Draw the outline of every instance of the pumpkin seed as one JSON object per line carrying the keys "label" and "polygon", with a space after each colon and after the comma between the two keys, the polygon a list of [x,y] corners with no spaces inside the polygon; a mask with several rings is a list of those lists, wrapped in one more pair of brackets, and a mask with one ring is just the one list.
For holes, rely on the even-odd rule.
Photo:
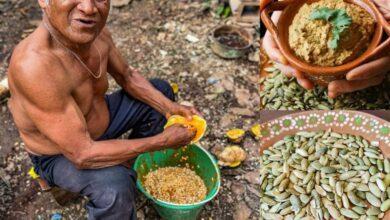
{"label": "pumpkin seed", "polygon": [[390,174],[390,164],[389,159],[385,159],[384,162],[384,171],[388,174]]}
{"label": "pumpkin seed", "polygon": [[315,110],[344,109],[390,109],[390,100],[388,90],[390,86],[390,78],[387,74],[382,84],[371,88],[348,94],[341,95],[335,99],[329,99],[327,93],[327,89],[320,86],[316,86],[311,90],[307,90],[300,86],[296,79],[292,79],[286,76],[275,66],[271,66],[264,69],[267,73],[267,77],[262,77],[261,80],[262,89],[260,95],[262,107],[269,110],[304,110],[311,109]]}
{"label": "pumpkin seed", "polygon": [[361,137],[344,134],[339,134],[329,130],[320,132],[300,132],[300,134],[287,136],[281,141],[277,142],[263,153],[260,159],[260,195],[261,199],[260,214],[267,214],[276,218],[295,220],[302,219],[369,219],[373,217],[380,218],[384,216],[384,212],[390,209],[390,187],[387,187],[390,182],[390,176],[387,172],[389,167],[389,160],[385,160],[378,147],[372,145]]}
{"label": "pumpkin seed", "polygon": [[379,178],[377,178],[376,181],[378,188],[383,192],[387,191],[386,190],[386,187],[384,182]]}
{"label": "pumpkin seed", "polygon": [[332,167],[322,167],[321,170],[321,172],[326,173],[332,173],[336,172],[336,169]]}
{"label": "pumpkin seed", "polygon": [[336,219],[340,219],[340,212],[333,206],[331,205],[327,207],[328,210],[330,215],[334,218]]}
{"label": "pumpkin seed", "polygon": [[363,207],[355,206],[351,208],[353,209],[352,210],[357,213],[361,215],[363,215],[365,213],[365,209]]}
{"label": "pumpkin seed", "polygon": [[366,193],[366,198],[368,202],[372,205],[376,207],[380,207],[381,205],[381,204],[380,200],[371,193],[369,192]]}
{"label": "pumpkin seed", "polygon": [[381,211],[379,208],[372,206],[367,210],[366,214],[369,215],[378,215],[382,212]]}
{"label": "pumpkin seed", "polygon": [[356,171],[348,171],[346,172],[341,174],[339,177],[340,180],[346,180],[351,178],[357,175],[358,172]]}
{"label": "pumpkin seed", "polygon": [[364,192],[370,191],[369,187],[367,185],[360,183],[356,185],[356,190]]}
{"label": "pumpkin seed", "polygon": [[359,217],[359,215],[355,212],[351,210],[343,208],[341,208],[340,211],[341,214],[346,217],[353,219],[358,219]]}
{"label": "pumpkin seed", "polygon": [[274,180],[273,185],[274,186],[276,186],[280,184],[282,180],[286,178],[286,173],[283,173],[280,175]]}
{"label": "pumpkin seed", "polygon": [[369,188],[371,193],[377,197],[380,198],[381,194],[381,192],[379,188],[376,184],[370,182],[369,184],[368,182],[368,186]]}
{"label": "pumpkin seed", "polygon": [[263,213],[262,216],[265,220],[282,220],[283,218],[283,216],[279,214],[271,213]]}
{"label": "pumpkin seed", "polygon": [[322,196],[326,196],[327,195],[325,190],[320,186],[319,185],[315,185],[315,189],[319,195],[320,194]]}
{"label": "pumpkin seed", "polygon": [[385,212],[389,210],[390,208],[390,199],[388,199],[382,203],[380,207],[380,210],[383,212]]}
{"label": "pumpkin seed", "polygon": [[299,197],[301,202],[302,202],[302,205],[306,205],[310,200],[310,197],[305,194],[301,194]]}
{"label": "pumpkin seed", "polygon": [[301,207],[300,201],[298,197],[294,195],[293,194],[290,198],[291,208],[291,210],[295,212],[295,213],[299,212],[299,211]]}
{"label": "pumpkin seed", "polygon": [[347,209],[351,208],[350,207],[349,201],[347,195],[345,194],[343,194],[341,198],[342,198],[343,207]]}
{"label": "pumpkin seed", "polygon": [[293,212],[292,207],[293,206],[288,206],[290,207],[287,207],[283,209],[278,213],[283,216],[289,214]]}

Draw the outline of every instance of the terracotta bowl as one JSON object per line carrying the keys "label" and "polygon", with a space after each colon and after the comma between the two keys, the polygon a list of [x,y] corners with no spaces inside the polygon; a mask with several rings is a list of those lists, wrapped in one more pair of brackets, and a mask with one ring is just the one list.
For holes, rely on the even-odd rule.
{"label": "terracotta bowl", "polygon": [[[325,67],[307,63],[295,55],[294,51],[290,48],[288,40],[289,32],[289,27],[298,11],[303,4],[307,3],[309,4],[320,0],[288,0],[269,3],[269,1],[264,0],[264,3],[261,8],[261,18],[264,24],[275,40],[279,47],[282,53],[293,67],[303,72],[316,83],[325,86],[333,80],[345,78],[346,73],[350,70],[371,59],[375,56],[388,49],[390,45],[390,38],[387,39],[381,44],[382,37],[384,28],[388,34],[390,29],[389,25],[377,8],[370,0],[345,0],[343,1],[358,5],[367,11],[377,21],[372,40],[367,49],[362,55],[355,59],[342,65],[331,67]],[[271,19],[269,14],[274,11],[282,11],[282,13],[277,24],[274,24]]]}
{"label": "terracotta bowl", "polygon": [[[286,136],[295,134],[300,131],[320,131],[330,129],[336,132],[350,134],[362,137],[369,141],[375,141],[379,142],[379,147],[386,158],[390,158],[390,123],[373,115],[357,111],[349,111],[339,110],[337,111],[305,111],[284,116],[267,122],[260,125],[261,132],[260,139],[260,155],[262,155],[263,151],[271,146],[278,141],[282,139]],[[383,219],[390,219],[390,211],[387,211]]]}
{"label": "terracotta bowl", "polygon": [[[228,59],[232,59],[239,58],[244,56],[249,52],[254,40],[252,34],[251,34],[245,29],[237,26],[229,25],[220,25],[211,30],[210,34],[209,35],[209,39],[211,43],[211,48],[214,53],[223,58]],[[221,36],[228,34],[232,34],[233,33],[237,34],[248,43],[244,46],[239,48],[233,47],[220,43],[217,39],[220,35]]]}

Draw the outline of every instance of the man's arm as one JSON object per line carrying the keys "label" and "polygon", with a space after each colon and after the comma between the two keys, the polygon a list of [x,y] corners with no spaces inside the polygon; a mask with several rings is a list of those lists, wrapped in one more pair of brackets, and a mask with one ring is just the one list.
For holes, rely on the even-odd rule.
{"label": "man's arm", "polygon": [[159,91],[146,79],[135,69],[129,66],[122,56],[120,54],[119,50],[115,46],[107,29],[105,29],[102,33],[105,39],[110,45],[110,49],[108,61],[108,71],[114,78],[117,83],[129,94],[133,97],[149,105],[165,116],[170,112],[174,105],[172,101],[166,97]]}
{"label": "man's arm", "polygon": [[149,105],[168,118],[170,115],[177,114],[182,115],[189,118],[194,114],[201,115],[195,108],[181,105],[173,102],[165,96],[159,91],[146,79],[135,69],[128,65],[114,44],[109,31],[105,28],[102,32],[105,41],[109,43],[110,47],[108,62],[108,71],[114,78],[117,83],[129,94],[133,97]]}
{"label": "man's arm", "polygon": [[[161,134],[148,138],[128,140],[118,140],[96,141],[92,140],[88,132],[86,122],[83,115],[75,101],[71,95],[71,88],[68,84],[67,74],[61,72],[59,65],[52,65],[48,60],[46,65],[38,64],[31,65],[24,63],[25,67],[19,67],[13,68],[12,78],[15,83],[15,88],[18,92],[18,99],[21,99],[24,108],[38,130],[46,137],[57,145],[58,150],[79,168],[86,168],[90,169],[106,167],[116,165],[135,157],[142,153],[152,151],[159,150],[168,146],[174,147],[186,145],[191,140],[192,136],[187,128],[179,127],[168,129]],[[50,66],[56,66],[54,71]],[[178,137],[182,141],[177,141]]]}

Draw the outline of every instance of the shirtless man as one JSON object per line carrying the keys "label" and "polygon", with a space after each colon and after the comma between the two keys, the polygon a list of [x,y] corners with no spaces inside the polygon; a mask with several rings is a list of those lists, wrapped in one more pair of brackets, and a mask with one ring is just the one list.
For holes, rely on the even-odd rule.
{"label": "shirtless man", "polygon": [[[67,190],[89,197],[87,206],[89,219],[136,219],[135,205],[136,177],[135,171],[122,164],[142,153],[169,148],[176,148],[188,144],[194,136],[195,132],[181,126],[173,126],[162,131],[168,115],[177,114],[187,117],[199,113],[193,108],[173,103],[174,96],[171,87],[167,82],[160,80],[147,81],[139,72],[128,65],[115,46],[108,30],[104,27],[109,11],[110,0],[37,0],[43,11],[43,20],[37,29],[28,37],[18,44],[13,53],[9,67],[8,76],[11,94],[9,105],[13,118],[33,162],[36,172],[52,186],[56,185]],[[105,95],[108,87],[107,71],[123,89],[110,95]],[[129,140],[114,139],[131,129]]]}

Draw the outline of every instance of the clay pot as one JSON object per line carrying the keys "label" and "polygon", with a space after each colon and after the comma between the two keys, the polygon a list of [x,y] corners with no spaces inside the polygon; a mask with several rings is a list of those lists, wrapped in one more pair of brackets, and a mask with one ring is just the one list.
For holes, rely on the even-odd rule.
{"label": "clay pot", "polygon": [[[310,64],[297,57],[289,45],[288,39],[289,37],[289,28],[296,14],[302,5],[306,3],[312,3],[320,0],[288,0],[270,3],[268,0],[263,0],[261,7],[261,18],[264,24],[275,40],[282,53],[287,59],[291,66],[303,72],[309,78],[316,83],[325,86],[331,81],[345,78],[346,73],[352,69],[370,60],[384,52],[389,52],[390,38],[387,38],[384,42],[380,44],[384,29],[389,36],[390,32],[390,26],[375,5],[369,0],[345,0],[346,2],[356,4],[366,10],[377,21],[372,40],[367,49],[361,56],[349,62],[342,65],[331,67],[326,67]],[[276,25],[273,23],[269,15],[272,11],[283,11]]]}
{"label": "clay pot", "polygon": [[[226,59],[232,59],[239,58],[245,56],[249,52],[251,47],[252,47],[253,41],[253,36],[245,29],[237,26],[227,25],[221,25],[216,27],[211,31],[209,35],[210,45],[213,52],[219,56]],[[224,35],[228,34],[232,34],[233,33],[237,34],[248,43],[244,46],[239,48],[235,47],[231,47],[220,42],[219,42],[217,38]]]}

